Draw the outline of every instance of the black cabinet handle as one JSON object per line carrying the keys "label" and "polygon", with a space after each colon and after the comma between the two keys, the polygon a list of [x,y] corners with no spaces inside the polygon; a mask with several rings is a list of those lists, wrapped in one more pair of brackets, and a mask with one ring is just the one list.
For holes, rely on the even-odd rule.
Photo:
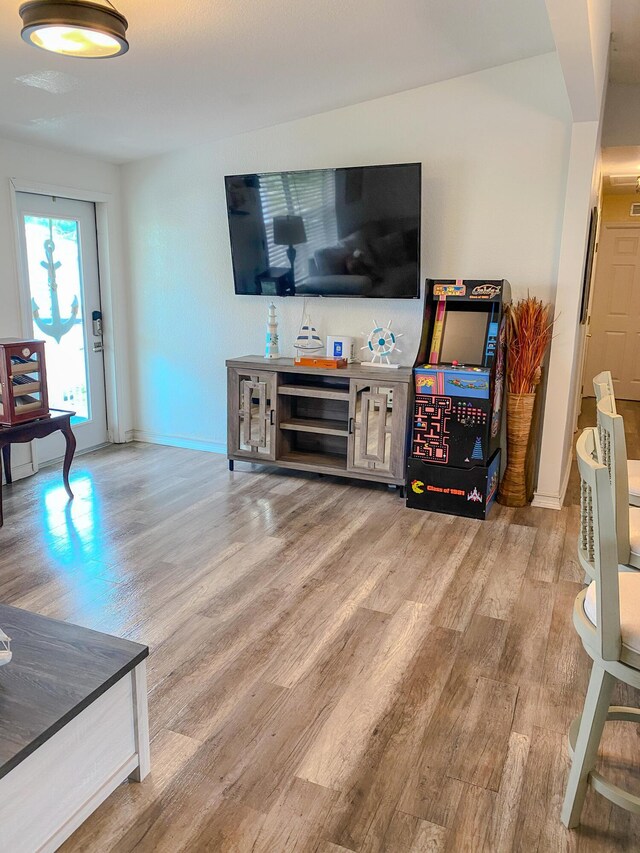
{"label": "black cabinet handle", "polygon": [[354,431],[353,426],[354,428],[354,417],[350,417],[349,419],[348,426],[348,434],[352,435]]}
{"label": "black cabinet handle", "polygon": [[270,425],[273,426],[274,424],[274,415],[275,411],[276,410],[272,409],[270,411]]}

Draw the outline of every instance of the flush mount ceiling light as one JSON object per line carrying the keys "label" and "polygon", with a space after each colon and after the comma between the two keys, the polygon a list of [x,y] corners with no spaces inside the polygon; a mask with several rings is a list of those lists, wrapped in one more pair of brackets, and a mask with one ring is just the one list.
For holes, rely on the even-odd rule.
{"label": "flush mount ceiling light", "polygon": [[28,44],[63,55],[93,58],[108,58],[126,53],[129,47],[126,37],[128,23],[125,17],[109,3],[89,0],[29,0],[20,6],[19,13],[23,22],[22,37]]}

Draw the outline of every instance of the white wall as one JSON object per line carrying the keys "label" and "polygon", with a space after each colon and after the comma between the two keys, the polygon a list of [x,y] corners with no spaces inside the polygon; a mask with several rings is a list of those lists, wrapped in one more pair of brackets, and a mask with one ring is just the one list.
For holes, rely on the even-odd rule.
{"label": "white wall", "polygon": [[[114,310],[118,313],[114,319],[106,315],[105,322],[125,331],[120,347],[123,351],[127,346],[125,300],[124,293],[126,289],[122,232],[122,217],[120,187],[120,171],[118,167],[95,159],[0,139],[0,256],[3,261],[3,272],[0,278],[0,337],[19,336],[30,331],[23,327],[20,304],[20,296],[13,215],[11,204],[10,179],[33,184],[54,185],[91,193],[96,191],[109,197],[104,204],[107,209],[109,238],[108,264],[114,291]],[[127,352],[120,352],[119,369],[119,400],[124,430],[128,428],[130,419],[129,380],[126,366]],[[12,455],[16,478],[31,471],[29,445],[13,447]]]}
{"label": "white wall", "polygon": [[[516,297],[528,292],[550,300],[555,291],[570,136],[570,116],[560,68],[554,53],[482,72],[125,166],[124,185],[131,281],[131,340],[135,427],[138,437],[222,449],[226,439],[225,358],[262,351],[268,301],[263,297],[234,296],[223,175],[243,172],[412,161],[423,162],[422,276],[509,278]],[[421,331],[420,301],[313,300],[306,302],[320,334],[361,334],[374,320],[391,320],[406,335],[401,339],[402,363],[412,365]],[[302,299],[277,299],[283,354],[290,354],[302,311]]]}
{"label": "white wall", "polygon": [[544,410],[539,470],[533,505],[561,509],[568,483],[577,415],[584,349],[585,330],[579,321],[579,314],[590,210],[597,203],[600,185],[600,140],[609,55],[610,15],[610,0],[591,0],[586,4],[579,0],[546,0],[558,53],[564,72],[574,123],[571,129],[571,143],[562,228],[554,329],[548,367],[548,391]]}

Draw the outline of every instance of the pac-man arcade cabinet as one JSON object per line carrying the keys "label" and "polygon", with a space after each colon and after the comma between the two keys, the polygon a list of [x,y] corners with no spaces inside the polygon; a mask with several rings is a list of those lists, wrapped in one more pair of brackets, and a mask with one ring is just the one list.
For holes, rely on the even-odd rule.
{"label": "pac-man arcade cabinet", "polygon": [[484,519],[496,497],[500,470],[500,433],[505,371],[505,345],[504,306],[510,302],[510,284],[505,280],[426,280],[422,338],[414,370],[415,395],[410,454],[407,470],[407,507]]}

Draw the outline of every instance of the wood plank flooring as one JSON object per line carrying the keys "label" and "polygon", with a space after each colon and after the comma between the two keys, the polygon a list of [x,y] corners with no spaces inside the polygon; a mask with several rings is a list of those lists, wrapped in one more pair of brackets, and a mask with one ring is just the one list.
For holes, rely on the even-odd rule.
{"label": "wood plank flooring", "polygon": [[[5,526],[0,532],[0,601],[150,644],[149,673],[152,774],[143,784],[123,784],[62,848],[70,851],[218,851],[240,853],[463,853],[640,851],[640,820],[589,792],[582,828],[569,834],[558,821],[568,766],[565,732],[583,704],[590,664],[571,625],[572,602],[582,583],[574,552],[577,530],[574,477],[563,512],[496,508],[486,523],[407,510],[395,492],[363,483],[269,471],[241,464],[230,474],[222,456],[132,443],[77,458],[71,476],[77,499],[68,505],[58,472],[50,468],[5,490]],[[638,727],[618,723],[607,726],[603,760],[612,776],[628,784],[640,767]],[[630,452],[638,455],[639,406],[627,412]],[[636,704],[639,697],[626,687],[618,700]]]}

